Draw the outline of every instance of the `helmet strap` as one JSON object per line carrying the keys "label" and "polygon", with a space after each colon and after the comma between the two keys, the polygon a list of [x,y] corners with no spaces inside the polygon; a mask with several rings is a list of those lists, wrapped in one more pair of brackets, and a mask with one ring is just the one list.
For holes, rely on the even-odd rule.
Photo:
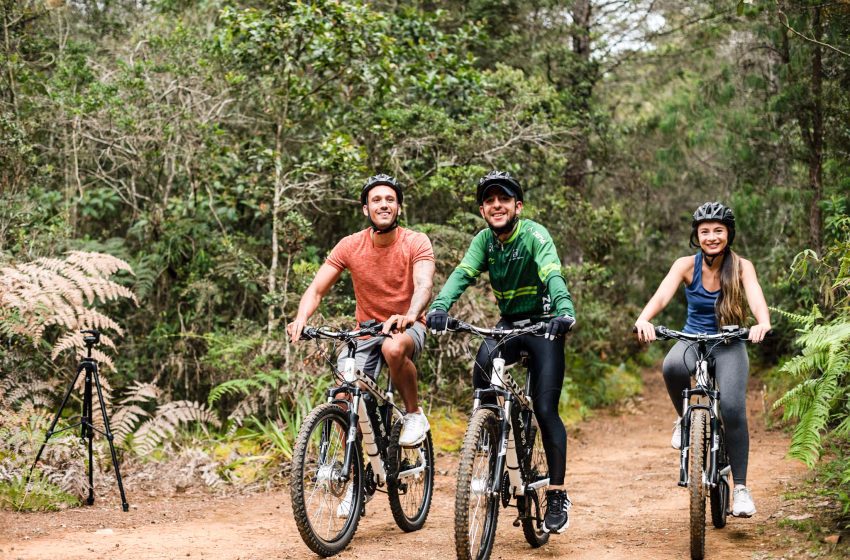
{"label": "helmet strap", "polygon": [[371,216],[367,213],[367,218],[372,229],[373,233],[379,235],[389,233],[396,229],[399,224],[399,216],[401,208],[399,206],[399,211],[396,215],[394,222],[390,225],[382,229],[380,228],[372,221]]}
{"label": "helmet strap", "polygon": [[398,218],[389,226],[383,229],[379,229],[370,219],[370,224],[372,229],[375,234],[379,235],[389,233],[398,227]]}

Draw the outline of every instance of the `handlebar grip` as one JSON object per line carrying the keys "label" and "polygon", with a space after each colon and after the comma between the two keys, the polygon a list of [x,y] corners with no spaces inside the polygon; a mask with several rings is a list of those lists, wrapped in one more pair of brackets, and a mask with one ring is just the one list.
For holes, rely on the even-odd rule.
{"label": "handlebar grip", "polygon": [[448,318],[447,316],[446,328],[449,330],[455,330],[458,328],[460,321],[457,319],[453,317],[449,316]]}

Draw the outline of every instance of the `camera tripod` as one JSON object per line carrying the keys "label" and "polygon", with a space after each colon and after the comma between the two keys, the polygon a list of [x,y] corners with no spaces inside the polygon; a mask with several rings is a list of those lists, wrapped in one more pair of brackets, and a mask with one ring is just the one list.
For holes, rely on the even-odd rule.
{"label": "camera tripod", "polygon": [[[96,330],[83,330],[85,344],[87,351],[87,356],[81,359],[75,375],[69,385],[62,402],[47,432],[27,477],[28,484],[33,470],[38,462],[50,437],[54,435],[77,427],[81,428],[80,440],[88,440],[88,496],[86,503],[91,506],[94,502],[93,477],[93,462],[92,455],[94,431],[104,435],[109,443],[112,461],[120,493],[123,511],[127,512],[129,508],[126,498],[113,441],[114,437],[111,431],[104,402],[103,395],[98,373],[98,365],[96,360],[92,358],[92,348],[100,342],[100,332]],[[85,371],[85,378],[82,413],[80,417],[80,422],[56,431],[54,429],[82,371]],[[97,390],[105,431],[98,430],[93,424],[93,403],[92,380]]]}

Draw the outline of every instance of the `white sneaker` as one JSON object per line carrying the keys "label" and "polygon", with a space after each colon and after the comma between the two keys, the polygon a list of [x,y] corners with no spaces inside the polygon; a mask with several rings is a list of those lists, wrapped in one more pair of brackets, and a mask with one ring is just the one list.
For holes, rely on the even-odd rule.
{"label": "white sneaker", "polygon": [[404,416],[402,429],[399,438],[399,444],[403,447],[413,447],[419,445],[425,438],[427,433],[430,429],[429,423],[421,408],[416,413],[408,413]]}
{"label": "white sneaker", "polygon": [[[353,498],[354,483],[352,481],[348,487],[342,502],[338,506],[336,512],[337,517],[342,518],[346,518],[349,516],[351,505]],[[373,496],[364,490],[363,495],[364,505],[370,502]]]}
{"label": "white sneaker", "polygon": [[674,423],[673,433],[671,439],[671,446],[675,449],[681,449],[681,440],[682,436],[681,429],[681,423],[682,419],[680,416]]}
{"label": "white sneaker", "polygon": [[338,506],[336,512],[336,516],[343,519],[348,518],[350,513],[353,500],[354,488],[354,484],[353,482],[348,485],[348,487],[344,497],[342,501]]}
{"label": "white sneaker", "polygon": [[733,491],[733,502],[732,515],[736,517],[748,518],[754,515],[757,511],[750,492],[748,488],[744,486],[736,486]]}

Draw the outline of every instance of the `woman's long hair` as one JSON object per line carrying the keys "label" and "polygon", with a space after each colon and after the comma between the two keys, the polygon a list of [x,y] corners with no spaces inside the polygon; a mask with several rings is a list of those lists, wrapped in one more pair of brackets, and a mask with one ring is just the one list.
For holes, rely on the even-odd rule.
{"label": "woman's long hair", "polygon": [[740,258],[734,251],[727,247],[721,267],[720,276],[720,293],[715,305],[715,313],[719,326],[732,325],[745,326],[747,316],[744,305],[745,301],[745,295],[742,280]]}

